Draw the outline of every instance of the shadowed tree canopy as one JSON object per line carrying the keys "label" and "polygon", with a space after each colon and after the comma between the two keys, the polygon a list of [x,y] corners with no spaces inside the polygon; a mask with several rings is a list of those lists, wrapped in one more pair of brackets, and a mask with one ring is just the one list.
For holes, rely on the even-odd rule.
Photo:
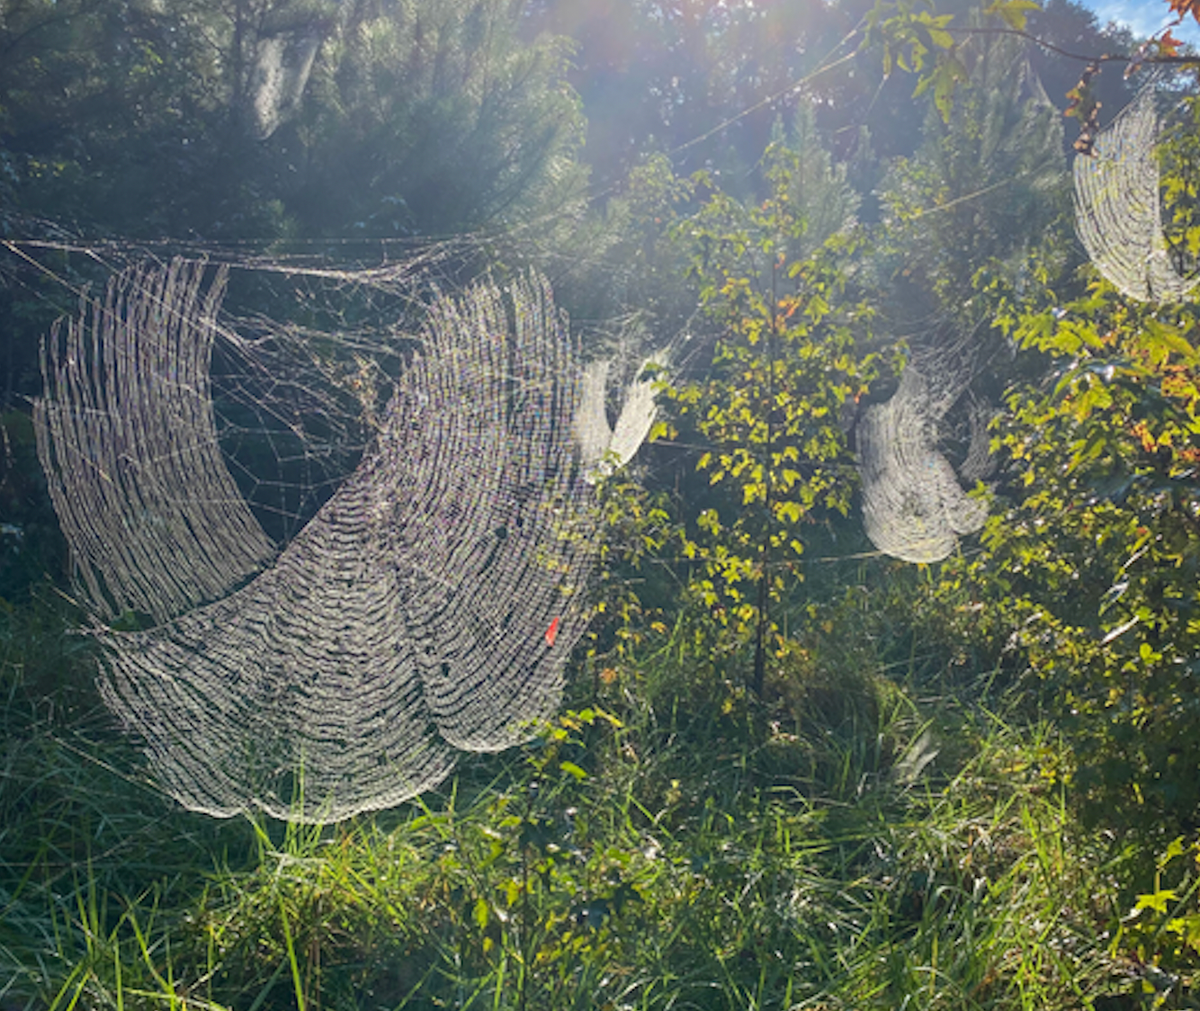
{"label": "shadowed tree canopy", "polygon": [[269,238],[291,236],[400,236],[516,223],[527,215],[560,210],[576,196],[583,177],[574,157],[582,135],[578,107],[564,79],[566,47],[562,39],[517,40],[521,10],[495,0],[434,0],[415,4],[388,0],[231,0],[225,3],[69,0],[62,3],[6,0],[0,7],[0,152],[8,213],[21,212],[127,237]]}

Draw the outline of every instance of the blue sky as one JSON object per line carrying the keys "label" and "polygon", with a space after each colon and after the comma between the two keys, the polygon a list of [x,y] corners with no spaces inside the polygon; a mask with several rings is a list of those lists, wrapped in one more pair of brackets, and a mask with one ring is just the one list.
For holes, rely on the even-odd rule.
{"label": "blue sky", "polygon": [[[1174,19],[1166,0],[1081,0],[1082,5],[1095,12],[1101,25],[1114,21],[1130,26],[1136,36],[1147,37]],[[1176,37],[1200,47],[1200,26],[1190,15],[1181,26],[1173,30]]]}

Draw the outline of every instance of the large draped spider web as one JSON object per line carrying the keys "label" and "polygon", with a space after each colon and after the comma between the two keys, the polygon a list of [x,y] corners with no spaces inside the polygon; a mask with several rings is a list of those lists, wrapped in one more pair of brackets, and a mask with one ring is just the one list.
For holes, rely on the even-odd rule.
{"label": "large draped spider web", "polygon": [[294,820],[334,820],[393,805],[443,780],[460,750],[497,751],[528,738],[560,702],[565,661],[590,619],[584,592],[598,551],[592,486],[599,469],[637,450],[621,433],[648,429],[654,406],[644,384],[635,384],[614,430],[603,415],[603,390],[583,381],[580,358],[544,280],[534,276],[506,287],[477,283],[459,298],[437,296],[357,468],[291,541],[276,549],[240,498],[220,452],[207,375],[214,338],[237,339],[215,321],[225,273],[203,288],[203,266],[127,270],[45,346],[45,395],[35,408],[39,447],[86,602],[100,619],[131,610],[153,616],[154,627],[129,632],[102,624],[102,696],[125,727],[140,736],[164,788],[188,807],[222,817],[253,808]]}
{"label": "large draped spider web", "polygon": [[1098,271],[1127,297],[1144,302],[1181,301],[1196,291],[1197,279],[1181,276],[1171,261],[1163,229],[1160,196],[1160,165],[1155,147],[1160,132],[1156,106],[1157,88],[1152,84],[1144,87],[1130,104],[1094,140],[1093,155],[1079,154],[1074,159],[1076,226],[1081,241]]}
{"label": "large draped spider web", "polygon": [[[977,532],[986,520],[986,502],[966,495],[949,460],[938,448],[940,423],[963,394],[971,377],[970,361],[962,361],[962,349],[925,349],[908,363],[895,394],[885,403],[869,406],[855,428],[865,530],[872,543],[885,554],[909,562],[932,563],[946,558],[956,547],[959,536]],[[977,409],[970,412],[971,442],[961,475],[969,481],[982,476],[987,461],[986,411]]]}

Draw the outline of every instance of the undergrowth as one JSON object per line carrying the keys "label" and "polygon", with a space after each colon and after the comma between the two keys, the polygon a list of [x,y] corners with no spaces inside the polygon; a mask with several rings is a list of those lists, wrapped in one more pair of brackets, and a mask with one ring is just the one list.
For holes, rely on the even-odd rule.
{"label": "undergrowth", "polygon": [[761,703],[696,656],[687,621],[654,629],[578,678],[573,706],[522,750],[467,761],[443,789],[394,811],[323,827],[248,819],[220,822],[183,812],[159,793],[97,705],[88,640],[69,633],[70,615],[46,600],[2,613],[0,660],[5,695],[0,818],[0,1009],[22,1008],[459,1009],[958,1009],[1192,1007],[1188,933],[1196,889],[1181,846],[1149,881],[1140,851],[1075,826],[1067,792],[1073,758],[1053,727],[1030,712],[1010,680],[877,626],[845,619],[846,601],[822,613],[775,658]]}

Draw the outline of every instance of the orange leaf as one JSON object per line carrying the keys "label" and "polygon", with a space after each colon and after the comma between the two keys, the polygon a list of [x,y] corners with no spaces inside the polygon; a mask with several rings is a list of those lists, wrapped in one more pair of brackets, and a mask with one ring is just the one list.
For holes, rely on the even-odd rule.
{"label": "orange leaf", "polygon": [[548,646],[552,647],[555,643],[560,625],[561,617],[555,617],[550,624],[545,633],[545,640]]}
{"label": "orange leaf", "polygon": [[1178,14],[1181,18],[1190,14],[1200,23],[1200,0],[1169,0],[1170,10],[1174,13]]}

